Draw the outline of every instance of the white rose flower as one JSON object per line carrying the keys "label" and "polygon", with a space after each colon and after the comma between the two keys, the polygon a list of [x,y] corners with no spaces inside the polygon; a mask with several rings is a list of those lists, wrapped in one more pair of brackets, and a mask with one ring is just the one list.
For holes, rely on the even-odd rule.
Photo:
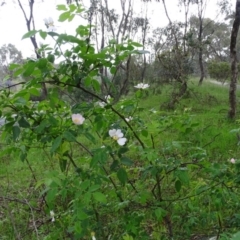
{"label": "white rose flower", "polygon": [[54,22],[52,18],[50,16],[49,18],[45,18],[44,21],[45,24],[48,30],[48,31],[53,32],[55,32],[57,30],[55,26],[54,27]]}
{"label": "white rose flower", "polygon": [[140,83],[135,86],[133,87],[140,89],[145,89],[149,87],[151,85],[148,84]]}
{"label": "white rose flower", "polygon": [[120,146],[122,146],[126,143],[127,139],[123,137],[124,135],[121,131],[120,129],[113,129],[109,130],[109,136],[111,137],[116,141],[117,141]]}
{"label": "white rose flower", "polygon": [[105,104],[107,103],[103,102],[98,101],[97,103],[96,101],[96,105],[97,105],[102,108],[103,108],[107,105]]}
{"label": "white rose flower", "polygon": [[72,120],[74,124],[78,125],[82,125],[85,120],[85,118],[80,114],[72,114]]}
{"label": "white rose flower", "polygon": [[106,98],[104,99],[108,102],[106,103],[110,103],[111,99],[111,97],[112,96],[108,95],[104,97]]}
{"label": "white rose flower", "polygon": [[55,216],[54,218],[55,214],[53,210],[51,210],[50,213],[51,219],[52,217],[52,222],[56,221],[55,220]]}
{"label": "white rose flower", "polygon": [[128,122],[133,120],[133,117],[129,116],[130,117],[124,119]]}

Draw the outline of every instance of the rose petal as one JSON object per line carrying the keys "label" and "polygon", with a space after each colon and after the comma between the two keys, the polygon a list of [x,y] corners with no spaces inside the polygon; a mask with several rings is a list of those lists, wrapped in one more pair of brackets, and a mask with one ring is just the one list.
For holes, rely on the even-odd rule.
{"label": "rose petal", "polygon": [[116,134],[117,129],[116,131],[116,129],[112,129],[110,130],[109,131],[109,135],[110,137],[114,137]]}
{"label": "rose petal", "polygon": [[72,120],[74,124],[78,125],[82,125],[85,120],[85,118],[80,114],[72,114]]}
{"label": "rose petal", "polygon": [[126,143],[127,139],[125,138],[119,138],[117,141],[120,146],[122,146]]}
{"label": "rose petal", "polygon": [[118,138],[122,138],[123,136],[123,134],[120,129],[117,129],[116,134],[116,135]]}

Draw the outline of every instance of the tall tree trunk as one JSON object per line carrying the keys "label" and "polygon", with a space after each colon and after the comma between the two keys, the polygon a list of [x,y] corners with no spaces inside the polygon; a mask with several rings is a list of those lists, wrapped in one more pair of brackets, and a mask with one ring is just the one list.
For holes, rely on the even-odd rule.
{"label": "tall tree trunk", "polygon": [[237,57],[236,44],[238,33],[240,22],[240,0],[236,0],[236,9],[235,18],[233,24],[231,35],[230,49],[231,63],[231,81],[229,91],[229,100],[230,108],[228,114],[229,118],[233,119],[236,115],[236,99],[237,79],[238,75],[237,62]]}
{"label": "tall tree trunk", "polygon": [[199,47],[199,60],[200,74],[199,85],[201,85],[203,81],[205,75],[204,71],[203,58],[203,53],[202,40],[203,24],[203,20],[200,16],[199,21],[199,33],[198,37]]}
{"label": "tall tree trunk", "polygon": [[162,0],[163,6],[164,6],[164,10],[169,22],[169,24],[172,28],[173,35],[175,42],[174,51],[171,51],[175,54],[175,58],[176,64],[178,67],[177,71],[177,75],[174,79],[176,80],[176,82],[180,83],[180,87],[177,94],[174,91],[172,94],[172,98],[169,104],[168,103],[169,108],[174,108],[176,103],[183,97],[186,92],[188,87],[187,83],[187,79],[183,68],[183,63],[184,59],[187,55],[187,51],[182,53],[181,49],[179,46],[180,43],[172,22],[168,14],[167,8],[166,7],[165,0]]}
{"label": "tall tree trunk", "polygon": [[201,85],[205,76],[205,72],[203,62],[203,44],[202,40],[203,34],[203,22],[204,16],[203,18],[204,11],[206,8],[206,6],[207,0],[201,0],[197,2],[198,6],[198,13],[199,25],[198,42],[199,46],[198,47],[199,52],[198,55],[198,59],[200,70],[200,74],[199,85]]}
{"label": "tall tree trunk", "polygon": [[[148,21],[147,17],[145,17],[143,26],[142,27],[142,40],[143,50],[145,50],[145,45],[146,37]],[[144,53],[143,58],[143,66],[141,76],[141,82],[145,82],[144,81],[146,70],[146,56]]]}

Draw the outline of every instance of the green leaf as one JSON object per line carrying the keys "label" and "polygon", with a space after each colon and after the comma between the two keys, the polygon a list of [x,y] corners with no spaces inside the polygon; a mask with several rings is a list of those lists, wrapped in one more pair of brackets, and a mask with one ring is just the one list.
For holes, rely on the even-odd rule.
{"label": "green leaf", "polygon": [[100,185],[95,185],[91,186],[88,190],[89,192],[93,192],[99,189],[100,187]]}
{"label": "green leaf", "polygon": [[115,160],[114,160],[110,166],[111,171],[114,171],[115,172],[119,165],[119,161]]}
{"label": "green leaf", "polygon": [[67,164],[67,160],[65,159],[59,159],[59,165],[62,172],[65,172],[66,170]]}
{"label": "green leaf", "polygon": [[33,30],[32,30],[27,33],[23,35],[22,40],[33,36],[39,31]]}
{"label": "green leaf", "polygon": [[57,126],[58,125],[58,121],[55,117],[50,115],[48,121],[49,119],[49,123],[53,126]]}
{"label": "green leaf", "polygon": [[124,186],[127,181],[127,173],[125,169],[124,168],[120,168],[117,173],[117,176],[120,182],[121,182]]}
{"label": "green leaf", "polygon": [[70,12],[74,12],[77,8],[77,6],[73,4],[72,4],[70,5],[69,6]]}
{"label": "green leaf", "polygon": [[179,169],[181,170],[177,170],[176,173],[175,173],[178,178],[181,182],[183,184],[188,186],[189,184],[189,177],[188,173],[186,169]]}
{"label": "green leaf", "polygon": [[66,130],[63,134],[63,136],[67,141],[72,142],[76,142],[76,138],[75,137],[71,132],[67,131]]}
{"label": "green leaf", "polygon": [[25,70],[22,75],[25,77],[26,77],[30,76],[33,72],[36,65],[36,63],[34,62],[29,62],[27,65],[26,69]]}
{"label": "green leaf", "polygon": [[66,155],[67,153],[67,156],[70,149],[70,144],[68,142],[64,141],[63,140],[63,144],[62,142],[60,149],[60,152],[62,155]]}
{"label": "green leaf", "polygon": [[19,64],[11,63],[9,67],[9,70],[13,70],[21,66]]}
{"label": "green leaf", "polygon": [[89,77],[86,77],[84,80],[84,84],[87,88],[88,87],[91,85],[92,81],[93,80]]}
{"label": "green leaf", "polygon": [[53,54],[49,54],[47,57],[47,60],[52,63],[54,63],[55,59],[55,56]]}
{"label": "green leaf", "polygon": [[41,133],[47,130],[45,129],[50,126],[49,121],[45,119],[46,120],[44,120],[40,123],[41,124],[37,126],[35,130],[37,134],[38,133]]}
{"label": "green leaf", "polygon": [[48,32],[47,34],[53,37],[55,36],[59,36],[59,34],[55,32]]}
{"label": "green leaf", "polygon": [[62,136],[60,136],[56,138],[53,142],[51,149],[51,153],[55,152],[59,147],[61,145],[62,141]]}
{"label": "green leaf", "polygon": [[106,150],[102,148],[103,149],[100,149],[96,150],[92,158],[92,160],[90,164],[90,165],[92,168],[96,166],[97,163],[99,163],[103,164],[107,161],[107,157]]}
{"label": "green leaf", "polygon": [[20,134],[20,128],[17,126],[13,126],[12,131],[13,135],[13,139],[15,142],[18,138]]}
{"label": "green leaf", "polygon": [[144,129],[144,130],[141,131],[141,133],[144,137],[148,137],[148,131]]}
{"label": "green leaf", "polygon": [[46,68],[48,62],[47,59],[42,58],[38,60],[37,65],[40,69],[42,69]]}
{"label": "green leaf", "polygon": [[136,98],[141,98],[143,94],[143,91],[141,90],[137,90],[135,94]]}
{"label": "green leaf", "polygon": [[13,76],[16,77],[20,75],[21,75],[24,70],[24,68],[19,68],[21,69],[17,69],[14,73]]}
{"label": "green leaf", "polygon": [[127,166],[132,166],[133,165],[133,161],[130,159],[126,157],[121,157],[120,162],[121,160],[121,163]]}
{"label": "green leaf", "polygon": [[94,199],[99,202],[103,203],[107,203],[107,200],[105,195],[100,192],[95,192],[93,193],[92,194]]}
{"label": "green leaf", "polygon": [[78,214],[78,219],[80,220],[84,220],[90,217],[85,213],[85,212],[80,209],[77,210]]}
{"label": "green leaf", "polygon": [[57,5],[57,10],[62,11],[67,11],[68,10],[66,6],[67,5],[59,4],[61,5]]}
{"label": "green leaf", "polygon": [[96,92],[99,92],[100,90],[100,84],[97,80],[93,79],[92,82],[93,87]]}
{"label": "green leaf", "polygon": [[120,147],[118,151],[118,156],[121,157],[121,155],[129,151],[130,150],[126,147]]}
{"label": "green leaf", "polygon": [[177,180],[175,183],[175,188],[178,193],[181,189],[181,185],[182,187],[181,181]]}
{"label": "green leaf", "polygon": [[131,46],[132,45],[136,47],[143,47],[143,45],[137,42],[131,42]]}
{"label": "green leaf", "polygon": [[45,40],[47,36],[47,32],[45,32],[41,30],[40,29],[39,33],[41,37],[41,38]]}
{"label": "green leaf", "polygon": [[68,11],[69,12],[65,12],[60,15],[58,21],[63,22],[67,20],[70,16],[70,12]]}
{"label": "green leaf", "polygon": [[89,35],[89,31],[87,27],[82,25],[81,25],[76,29],[77,35],[78,33],[81,37],[85,36],[88,36]]}
{"label": "green leaf", "polygon": [[74,19],[75,15],[76,14],[71,14],[69,18],[68,17],[68,22],[70,22]]}
{"label": "green leaf", "polygon": [[167,212],[163,209],[161,208],[157,208],[157,210],[156,208],[154,212],[156,217],[158,221],[162,221],[163,217],[165,217]]}
{"label": "green leaf", "polygon": [[29,90],[28,88],[28,92],[31,94],[35,96],[39,96],[40,95],[40,91],[38,89],[34,88],[30,88]]}
{"label": "green leaf", "polygon": [[83,180],[85,181],[81,182],[80,187],[81,191],[85,191],[89,186],[90,185],[90,181],[88,180]]}
{"label": "green leaf", "polygon": [[27,157],[27,153],[25,152],[21,152],[20,157],[20,159],[23,163],[25,161]]}
{"label": "green leaf", "polygon": [[91,132],[85,132],[84,134],[86,138],[92,142],[94,144],[96,144],[96,141],[93,135],[91,134],[89,133]]}
{"label": "green leaf", "polygon": [[111,67],[110,69],[110,73],[114,75],[116,73],[116,69],[118,68],[114,67]]}
{"label": "green leaf", "polygon": [[128,235],[124,235],[126,236],[123,236],[123,240],[134,240],[132,236]]}
{"label": "green leaf", "polygon": [[29,121],[25,121],[27,120],[23,117],[21,117],[21,118],[18,122],[20,127],[25,128],[29,128],[30,126],[31,125],[27,122]]}

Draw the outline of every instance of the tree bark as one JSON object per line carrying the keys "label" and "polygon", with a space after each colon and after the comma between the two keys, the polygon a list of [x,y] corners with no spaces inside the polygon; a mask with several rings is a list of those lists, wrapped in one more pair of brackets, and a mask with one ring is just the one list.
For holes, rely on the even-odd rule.
{"label": "tree bark", "polygon": [[200,74],[199,85],[201,85],[205,76],[205,72],[203,62],[203,44],[202,40],[203,32],[203,22],[204,16],[203,18],[204,11],[206,7],[206,3],[207,1],[201,0],[197,3],[198,5],[198,13],[199,25],[198,42],[199,46],[198,50],[199,50],[198,56],[198,60],[200,69]]}
{"label": "tree bark", "polygon": [[240,0],[236,0],[236,9],[235,18],[233,24],[231,35],[230,47],[231,67],[231,79],[229,91],[229,100],[230,108],[228,113],[228,117],[232,119],[235,118],[236,114],[236,99],[237,79],[238,75],[237,62],[237,57],[236,44],[238,33],[240,22]]}
{"label": "tree bark", "polygon": [[203,24],[203,19],[201,18],[199,18],[199,33],[198,37],[199,47],[199,60],[200,74],[199,85],[201,85],[203,81],[205,75],[204,73],[203,58],[203,53],[202,40]]}

